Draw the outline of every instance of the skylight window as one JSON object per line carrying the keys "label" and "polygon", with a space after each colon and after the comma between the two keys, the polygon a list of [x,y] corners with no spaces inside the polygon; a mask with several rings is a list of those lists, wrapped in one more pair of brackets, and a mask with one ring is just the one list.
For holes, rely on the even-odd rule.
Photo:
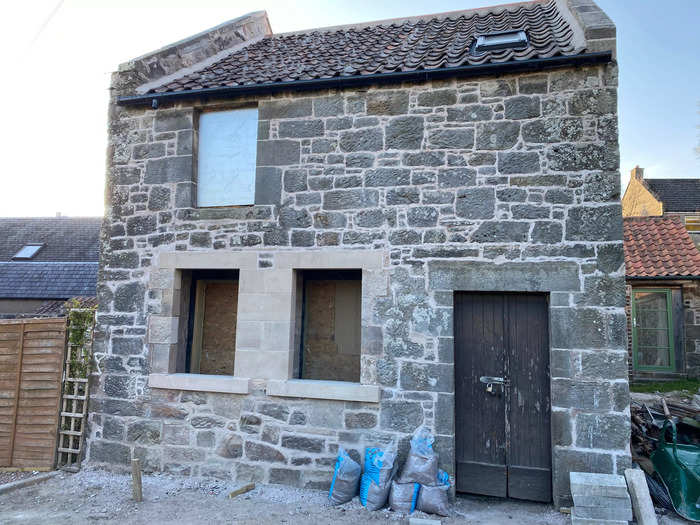
{"label": "skylight window", "polygon": [[478,36],[473,50],[475,54],[483,53],[494,50],[522,48],[528,46],[527,34],[522,30],[514,31],[496,32]]}
{"label": "skylight window", "polygon": [[13,259],[32,259],[38,252],[42,248],[43,244],[30,244],[26,245],[21,249],[14,255]]}

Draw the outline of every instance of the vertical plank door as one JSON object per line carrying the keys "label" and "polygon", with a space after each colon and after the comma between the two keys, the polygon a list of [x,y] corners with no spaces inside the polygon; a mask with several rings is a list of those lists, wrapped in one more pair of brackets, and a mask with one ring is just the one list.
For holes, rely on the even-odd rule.
{"label": "vertical plank door", "polygon": [[[547,296],[540,294],[478,293],[457,292],[454,300],[456,443],[457,472],[456,488],[459,492],[542,501],[551,501],[551,451],[549,371],[548,312]],[[481,377],[503,378],[502,384],[496,379],[491,385],[491,392]]]}

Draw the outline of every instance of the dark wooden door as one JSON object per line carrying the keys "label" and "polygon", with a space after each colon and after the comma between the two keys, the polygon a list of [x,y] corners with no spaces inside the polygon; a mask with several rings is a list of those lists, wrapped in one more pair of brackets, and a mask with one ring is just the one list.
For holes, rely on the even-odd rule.
{"label": "dark wooden door", "polygon": [[[550,425],[548,315],[547,295],[541,294],[473,293],[457,292],[454,300],[456,441],[457,474],[455,487],[459,492],[542,501],[551,501],[551,448]],[[487,377],[503,378],[503,384],[495,380],[491,382],[490,393]]]}

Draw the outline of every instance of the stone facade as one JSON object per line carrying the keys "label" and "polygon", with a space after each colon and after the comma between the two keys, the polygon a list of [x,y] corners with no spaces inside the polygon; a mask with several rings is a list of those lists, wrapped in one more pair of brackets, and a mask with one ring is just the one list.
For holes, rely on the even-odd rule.
{"label": "stone facade", "polygon": [[[229,102],[197,100],[151,109],[111,105],[105,223],[98,294],[100,299],[91,406],[88,460],[93,464],[125,466],[133,455],[149,470],[327,488],[339,445],[359,460],[366,444],[393,444],[405,453],[411,433],[423,424],[434,430],[442,468],[454,475],[453,291],[534,291],[550,293],[550,354],[554,499],[557,505],[569,502],[569,471],[620,473],[630,465],[628,388],[617,116],[617,73],[615,63],[518,75],[238,98]],[[363,268],[361,384],[379,388],[379,402],[297,398],[284,395],[291,368],[288,348],[248,347],[240,324],[246,310],[239,296],[235,375],[246,378],[247,394],[221,393],[155,388],[148,374],[179,372],[173,361],[174,349],[181,341],[176,280],[178,254],[209,254],[220,262],[248,257],[251,265],[240,277],[241,294],[251,280],[285,270],[299,253],[322,259],[332,253],[346,259],[356,250],[378,254],[377,267]],[[230,108],[249,105],[259,108],[256,206],[207,209],[193,208],[197,112],[206,107]],[[113,96],[129,92],[135,81],[127,70],[115,76]],[[264,351],[266,368],[252,358]]]}

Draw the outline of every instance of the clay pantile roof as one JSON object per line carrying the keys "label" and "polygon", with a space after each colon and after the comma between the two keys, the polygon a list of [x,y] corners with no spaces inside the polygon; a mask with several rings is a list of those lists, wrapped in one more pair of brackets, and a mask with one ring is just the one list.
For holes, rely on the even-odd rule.
{"label": "clay pantile roof", "polygon": [[[565,15],[559,11],[556,0],[537,1],[412,18],[390,20],[351,26],[345,26],[266,36],[237,49],[227,56],[197,71],[150,90],[149,94],[239,86],[272,84],[280,82],[369,75],[373,74],[425,70],[573,55],[584,51]],[[529,44],[524,48],[499,50],[478,54],[470,53],[478,35],[512,30],[525,30]]]}
{"label": "clay pantile roof", "polygon": [[634,278],[675,277],[700,277],[700,252],[696,247],[679,217],[635,217],[624,219],[624,248],[626,271],[626,276]]}
{"label": "clay pantile roof", "polygon": [[663,208],[664,212],[700,212],[700,178],[680,178],[678,179],[644,179],[644,181],[652,192],[656,195],[659,200],[663,202]]}

